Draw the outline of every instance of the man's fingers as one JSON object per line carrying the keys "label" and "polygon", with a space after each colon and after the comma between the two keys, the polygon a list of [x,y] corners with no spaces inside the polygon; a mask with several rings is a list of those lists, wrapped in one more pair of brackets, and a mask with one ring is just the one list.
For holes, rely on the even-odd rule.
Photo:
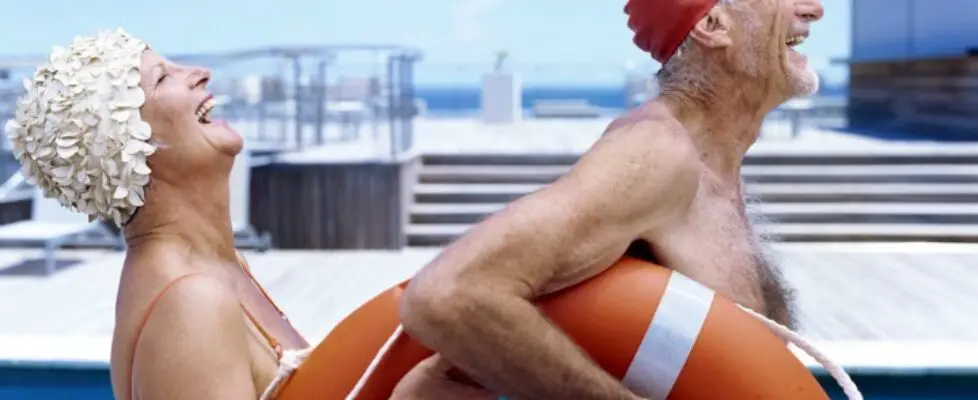
{"label": "man's fingers", "polygon": [[419,363],[418,367],[427,371],[432,374],[444,374],[454,367],[446,360],[438,354],[435,354]]}

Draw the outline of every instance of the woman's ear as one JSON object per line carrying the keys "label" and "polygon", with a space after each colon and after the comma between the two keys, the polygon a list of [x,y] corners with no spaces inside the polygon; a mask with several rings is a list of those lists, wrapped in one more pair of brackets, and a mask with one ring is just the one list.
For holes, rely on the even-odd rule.
{"label": "woman's ear", "polygon": [[705,48],[717,49],[727,47],[732,44],[732,39],[730,35],[731,20],[727,14],[723,12],[720,7],[713,7],[695,26],[688,36]]}

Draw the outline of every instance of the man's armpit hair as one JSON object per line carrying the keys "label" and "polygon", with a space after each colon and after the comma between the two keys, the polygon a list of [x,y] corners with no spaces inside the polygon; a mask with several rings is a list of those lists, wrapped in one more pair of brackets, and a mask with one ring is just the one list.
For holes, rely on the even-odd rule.
{"label": "man's armpit hair", "polygon": [[755,261],[758,271],[763,299],[767,309],[767,316],[793,330],[798,328],[797,314],[795,309],[796,301],[796,291],[787,281],[780,266],[783,264],[772,250],[772,244],[778,240],[758,227],[776,223],[757,211],[752,211],[751,207],[756,207],[762,203],[755,196],[750,196],[745,193],[742,198],[748,211],[748,218],[755,243],[755,247],[758,252],[755,256]]}

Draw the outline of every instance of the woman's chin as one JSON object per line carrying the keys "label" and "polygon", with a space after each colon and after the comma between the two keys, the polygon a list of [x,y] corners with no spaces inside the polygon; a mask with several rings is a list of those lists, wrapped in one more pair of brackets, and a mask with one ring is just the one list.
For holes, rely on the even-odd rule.
{"label": "woman's chin", "polygon": [[225,121],[221,120],[217,120],[206,124],[202,124],[203,131],[208,141],[223,153],[232,156],[236,156],[244,147],[243,138]]}

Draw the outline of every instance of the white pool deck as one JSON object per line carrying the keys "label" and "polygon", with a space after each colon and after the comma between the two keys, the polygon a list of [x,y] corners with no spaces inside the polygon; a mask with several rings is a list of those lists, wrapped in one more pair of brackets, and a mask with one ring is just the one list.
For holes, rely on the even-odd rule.
{"label": "white pool deck", "polygon": [[[978,307],[978,245],[920,244],[785,244],[775,246],[788,280],[798,290],[800,333],[849,371],[914,374],[930,371],[978,373],[978,321],[972,314]],[[109,251],[68,251],[64,256],[81,262],[50,277],[0,277],[0,363],[107,367],[114,316],[113,307],[123,254]],[[273,251],[261,254],[245,253],[257,277],[312,344],[324,337],[340,320],[365,301],[412,274],[438,253],[438,249],[408,249],[401,251]],[[37,252],[32,250],[4,250],[0,259],[14,260]],[[800,354],[802,360],[815,368],[813,361]]]}

